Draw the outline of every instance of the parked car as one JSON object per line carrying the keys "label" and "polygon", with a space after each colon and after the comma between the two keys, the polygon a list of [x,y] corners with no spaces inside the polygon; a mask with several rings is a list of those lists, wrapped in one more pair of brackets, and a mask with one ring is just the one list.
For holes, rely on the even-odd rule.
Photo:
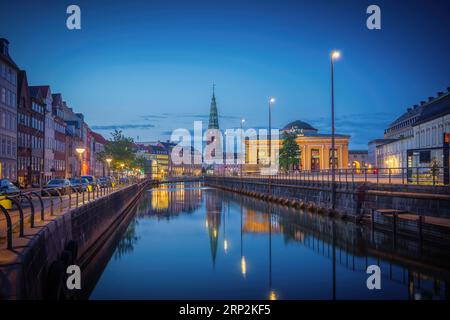
{"label": "parked car", "polygon": [[92,191],[92,186],[90,185],[88,180],[84,178],[70,178],[69,180],[71,184],[71,185],[76,191],[80,192],[87,191],[89,188],[89,191]]}
{"label": "parked car", "polygon": [[80,177],[88,180],[90,185],[94,188],[98,187],[97,186],[97,182],[94,176],[88,175]]}
{"label": "parked car", "polygon": [[19,193],[20,192],[19,188],[10,181],[7,179],[1,179],[0,182],[0,195],[14,195]]}
{"label": "parked car", "polygon": [[110,178],[111,177],[101,177],[97,179],[97,185],[101,188],[112,187],[112,182]]}
{"label": "parked car", "polygon": [[42,191],[42,195],[49,195],[46,193],[50,193],[52,195],[58,195],[58,192],[54,189],[59,189],[59,192],[64,195],[69,193],[71,184],[69,180],[67,179],[51,179],[47,184],[42,187],[47,191],[47,192],[43,192]]}

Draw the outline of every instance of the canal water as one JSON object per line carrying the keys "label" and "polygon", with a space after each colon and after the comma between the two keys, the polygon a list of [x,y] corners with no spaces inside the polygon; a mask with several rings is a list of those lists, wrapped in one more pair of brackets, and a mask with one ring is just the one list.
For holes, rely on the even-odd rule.
{"label": "canal water", "polygon": [[[351,223],[317,214],[295,210],[193,183],[180,183],[159,186],[143,195],[133,217],[116,242],[90,295],[90,299],[444,299],[449,298],[449,249],[419,246],[415,239],[392,239],[389,234],[378,232],[372,234],[371,230]],[[369,290],[366,283],[369,276],[365,271],[369,265],[379,265],[381,273],[381,290]]]}

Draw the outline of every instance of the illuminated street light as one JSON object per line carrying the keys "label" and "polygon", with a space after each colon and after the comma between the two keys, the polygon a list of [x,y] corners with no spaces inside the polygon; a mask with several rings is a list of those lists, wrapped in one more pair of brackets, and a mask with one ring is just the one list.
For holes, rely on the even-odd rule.
{"label": "illuminated street light", "polygon": [[242,179],[242,175],[243,163],[245,160],[244,153],[245,155],[245,145],[243,139],[244,139],[243,132],[243,126],[245,122],[245,119],[243,118],[242,117],[240,122],[241,136],[241,155],[240,172],[240,176]]}
{"label": "illuminated street light", "polygon": [[111,174],[111,166],[112,158],[109,157],[104,160],[107,162],[108,166],[108,176],[112,175]]}
{"label": "illuminated street light", "polygon": [[80,162],[80,168],[79,175],[81,178],[82,172],[82,155],[85,151],[85,148],[81,147],[79,147],[74,150],[79,154]]}
{"label": "illuminated street light", "polygon": [[340,51],[334,50],[331,55],[332,59],[335,60],[339,59],[341,55]]}
{"label": "illuminated street light", "polygon": [[272,106],[275,102],[275,98],[273,97],[269,97],[269,101],[268,99],[269,105],[269,140],[269,145],[268,152],[269,160],[269,164],[271,164],[271,136],[272,138],[271,131],[271,112]]}
{"label": "illuminated street light", "polygon": [[331,161],[332,189],[331,200],[332,204],[331,205],[333,211],[335,208],[336,196],[335,173],[336,164],[335,162],[336,158],[335,145],[335,126],[334,103],[334,61],[340,58],[341,55],[339,51],[333,50],[331,54],[331,110],[332,132]]}

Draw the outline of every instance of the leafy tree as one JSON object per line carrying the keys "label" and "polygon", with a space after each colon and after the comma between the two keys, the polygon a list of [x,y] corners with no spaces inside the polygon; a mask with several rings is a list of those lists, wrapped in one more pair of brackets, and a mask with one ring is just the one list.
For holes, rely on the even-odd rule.
{"label": "leafy tree", "polygon": [[102,161],[106,161],[107,158],[112,158],[111,167],[114,170],[122,170],[122,163],[125,168],[133,168],[140,167],[143,159],[137,160],[136,155],[133,148],[134,143],[133,139],[124,135],[121,130],[116,130],[111,134],[112,138],[105,146],[103,151],[97,153],[97,160]]}
{"label": "leafy tree", "polygon": [[295,139],[297,135],[293,132],[294,133],[285,132],[283,135],[282,145],[280,149],[279,163],[282,170],[287,170],[291,169],[294,165],[299,163],[300,157],[300,150],[298,145]]}

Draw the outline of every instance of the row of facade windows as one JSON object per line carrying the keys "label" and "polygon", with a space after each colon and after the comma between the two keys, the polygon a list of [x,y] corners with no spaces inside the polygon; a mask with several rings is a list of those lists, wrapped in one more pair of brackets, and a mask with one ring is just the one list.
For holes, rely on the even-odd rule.
{"label": "row of facade windows", "polygon": [[16,131],[17,126],[16,121],[16,115],[12,113],[5,110],[1,110],[0,113],[0,125],[2,129],[5,129],[11,131]]}
{"label": "row of facade windows", "polygon": [[3,87],[1,87],[0,90],[0,101],[4,104],[12,108],[16,108],[17,104],[16,106],[17,100],[16,93]]}
{"label": "row of facade windows", "polygon": [[66,165],[65,160],[61,160],[54,159],[47,161],[45,170],[47,171],[51,171],[52,169],[56,171],[65,171],[66,167]]}
{"label": "row of facade windows", "polygon": [[46,140],[46,148],[50,149],[54,151],[61,152],[65,152],[65,142],[60,141],[52,138],[51,137],[47,137]]}
{"label": "row of facade windows", "polygon": [[47,117],[46,120],[46,128],[52,129],[58,132],[65,134],[65,126],[57,122],[56,123],[52,117]]}
{"label": "row of facade windows", "polygon": [[4,178],[8,179],[12,181],[15,181],[17,176],[16,175],[16,164],[14,163],[4,161],[0,161],[1,165],[1,170],[2,178]]}
{"label": "row of facade windows", "polygon": [[37,112],[43,114],[44,114],[44,107],[34,102],[32,102],[32,109]]}
{"label": "row of facade windows", "polygon": [[16,157],[17,153],[17,144],[16,140],[10,137],[6,136],[0,135],[0,156],[15,157]]}
{"label": "row of facade windows", "polygon": [[34,117],[32,117],[31,120],[32,120],[31,122],[31,126],[34,130],[35,129],[42,131],[44,130],[44,122],[41,120],[37,119]]}
{"label": "row of facade windows", "polygon": [[439,145],[442,145],[443,141],[443,132],[450,132],[450,123],[446,123],[444,128],[444,124],[440,124],[440,125],[429,128],[421,129],[416,131],[415,140],[416,138],[416,147],[427,147]]}
{"label": "row of facade windows", "polygon": [[12,68],[7,65],[3,62],[0,61],[0,77],[1,77],[11,83],[12,85],[17,86],[17,72]]}
{"label": "row of facade windows", "polygon": [[44,142],[43,138],[34,136],[31,136],[31,147],[35,149],[43,149],[43,142]]}

